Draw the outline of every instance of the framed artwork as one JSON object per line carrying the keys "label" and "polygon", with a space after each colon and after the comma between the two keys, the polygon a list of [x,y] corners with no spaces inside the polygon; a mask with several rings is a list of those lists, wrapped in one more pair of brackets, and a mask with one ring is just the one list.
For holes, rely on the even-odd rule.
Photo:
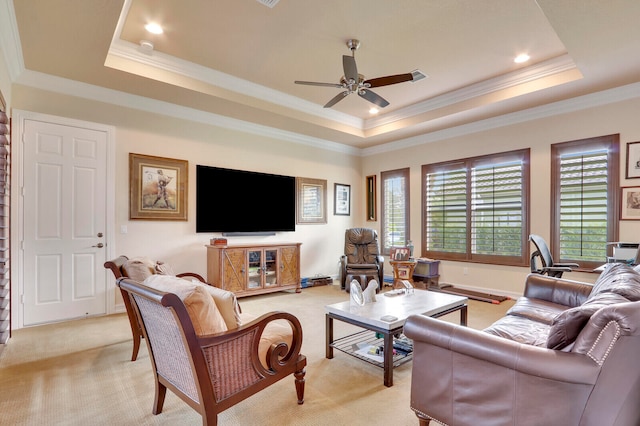
{"label": "framed artwork", "polygon": [[398,266],[398,278],[403,279],[411,279],[410,274],[411,268],[409,267],[404,267],[400,266],[399,268]]}
{"label": "framed artwork", "polygon": [[130,198],[130,220],[166,220],[187,221],[188,161],[130,153],[129,158]]}
{"label": "framed artwork", "polygon": [[390,250],[390,259],[396,261],[406,261],[410,259],[410,248],[405,246],[401,247],[391,247]]}
{"label": "framed artwork", "polygon": [[326,206],[326,180],[303,178],[298,177],[296,180],[296,192],[297,196],[296,203],[297,207],[296,212],[296,224],[322,224],[327,223]]}
{"label": "framed artwork", "polygon": [[350,185],[334,183],[334,215],[341,215],[350,216],[350,206],[351,198],[350,194],[351,192]]}
{"label": "framed artwork", "polygon": [[632,142],[626,144],[626,179],[636,178],[640,178],[640,142]]}
{"label": "framed artwork", "polygon": [[366,176],[366,214],[367,212],[366,221],[376,221],[377,219],[376,213],[377,209],[376,196],[376,175]]}
{"label": "framed artwork", "polygon": [[640,220],[640,187],[621,187],[621,199],[620,220]]}

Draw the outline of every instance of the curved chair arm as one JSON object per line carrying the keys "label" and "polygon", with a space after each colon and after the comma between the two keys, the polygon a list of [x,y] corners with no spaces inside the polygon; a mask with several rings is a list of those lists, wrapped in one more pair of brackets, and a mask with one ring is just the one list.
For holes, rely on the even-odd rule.
{"label": "curved chair arm", "polygon": [[[290,313],[276,311],[264,315],[237,329],[213,335],[197,337],[198,343],[204,355],[208,368],[210,378],[219,404],[223,404],[228,397],[233,402],[237,396],[242,395],[241,399],[293,373],[296,377],[296,386],[299,405],[304,402],[304,370],[307,363],[305,355],[300,354],[302,342],[302,328],[298,319]],[[268,324],[278,320],[286,320],[291,327],[293,336],[292,343],[290,347],[285,343],[272,344],[267,353],[266,368],[259,358],[259,348],[260,338]]]}
{"label": "curved chair arm", "polygon": [[201,282],[206,283],[206,282],[202,276],[196,273],[190,272],[184,272],[186,273],[182,273],[175,275],[180,278],[191,277],[198,279]]}

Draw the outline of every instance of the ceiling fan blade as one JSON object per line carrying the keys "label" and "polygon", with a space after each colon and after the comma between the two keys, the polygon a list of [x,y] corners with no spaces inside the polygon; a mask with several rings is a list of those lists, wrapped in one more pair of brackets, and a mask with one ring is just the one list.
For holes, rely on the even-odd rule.
{"label": "ceiling fan blade", "polygon": [[355,58],[352,56],[343,55],[343,65],[344,75],[347,81],[352,80],[357,83],[359,79]]}
{"label": "ceiling fan blade", "polygon": [[349,91],[345,91],[340,93],[333,98],[326,104],[325,103],[324,108],[329,108],[331,107],[346,97],[349,93]]}
{"label": "ceiling fan blade", "polygon": [[410,72],[405,74],[401,74],[382,77],[370,79],[365,81],[364,83],[369,83],[371,87],[378,87],[390,85],[409,81],[413,81],[413,76]]}
{"label": "ceiling fan blade", "polygon": [[370,90],[363,89],[358,92],[358,95],[363,98],[369,101],[382,108],[383,108],[389,105],[389,102],[380,96]]}
{"label": "ceiling fan blade", "polygon": [[324,83],[320,82],[300,81],[294,81],[295,84],[318,86],[331,87],[342,88],[342,85],[337,83]]}

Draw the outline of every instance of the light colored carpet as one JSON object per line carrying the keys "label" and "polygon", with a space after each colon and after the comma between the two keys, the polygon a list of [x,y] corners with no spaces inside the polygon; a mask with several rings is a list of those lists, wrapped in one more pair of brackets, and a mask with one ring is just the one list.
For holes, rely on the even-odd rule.
{"label": "light colored carpet", "polygon": [[[156,416],[151,413],[154,391],[152,372],[145,341],[143,341],[137,362],[130,362],[132,346],[130,329],[125,314],[101,317],[17,330],[0,357],[0,424],[14,425],[201,425],[201,417],[172,393],[168,391],[163,413]],[[305,288],[301,294],[283,292],[240,299],[242,311],[259,314],[273,310],[283,310],[295,314],[301,321],[304,333],[303,352],[307,357],[305,404],[297,405],[293,376],[287,378],[218,415],[219,425],[368,425],[417,425],[417,419],[409,407],[411,362],[394,369],[394,387],[383,386],[383,370],[335,350],[332,360],[325,359],[325,326],[324,305],[344,300],[349,296],[336,285]],[[478,329],[484,328],[503,315],[513,302],[508,300],[499,305],[469,301],[469,326]],[[353,327],[335,320],[335,337],[346,335]],[[442,318],[457,323],[460,315],[455,313]]]}

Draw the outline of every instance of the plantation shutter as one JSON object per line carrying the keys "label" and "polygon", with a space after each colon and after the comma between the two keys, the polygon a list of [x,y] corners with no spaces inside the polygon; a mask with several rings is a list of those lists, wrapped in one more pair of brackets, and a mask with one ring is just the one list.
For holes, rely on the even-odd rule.
{"label": "plantation shutter", "polygon": [[426,217],[425,231],[427,251],[434,251],[456,253],[466,253],[467,249],[467,170],[464,165],[427,173],[425,177]]}
{"label": "plantation shutter", "polygon": [[523,192],[523,164],[521,160],[499,164],[483,164],[473,167],[471,177],[471,222],[472,226],[471,239],[471,253],[504,256],[522,256],[523,214],[524,199]]}
{"label": "plantation shutter", "polygon": [[386,253],[391,246],[404,246],[408,239],[407,221],[406,214],[407,210],[406,189],[407,179],[403,176],[398,175],[386,178],[383,172],[382,176],[383,186],[383,219],[384,249]]}
{"label": "plantation shutter", "polygon": [[607,258],[606,245],[608,238],[608,231],[607,227],[609,198],[608,189],[608,151],[604,149],[592,152],[565,154],[560,156],[560,174],[559,178],[560,204],[559,236],[560,258],[565,259],[602,262]]}

